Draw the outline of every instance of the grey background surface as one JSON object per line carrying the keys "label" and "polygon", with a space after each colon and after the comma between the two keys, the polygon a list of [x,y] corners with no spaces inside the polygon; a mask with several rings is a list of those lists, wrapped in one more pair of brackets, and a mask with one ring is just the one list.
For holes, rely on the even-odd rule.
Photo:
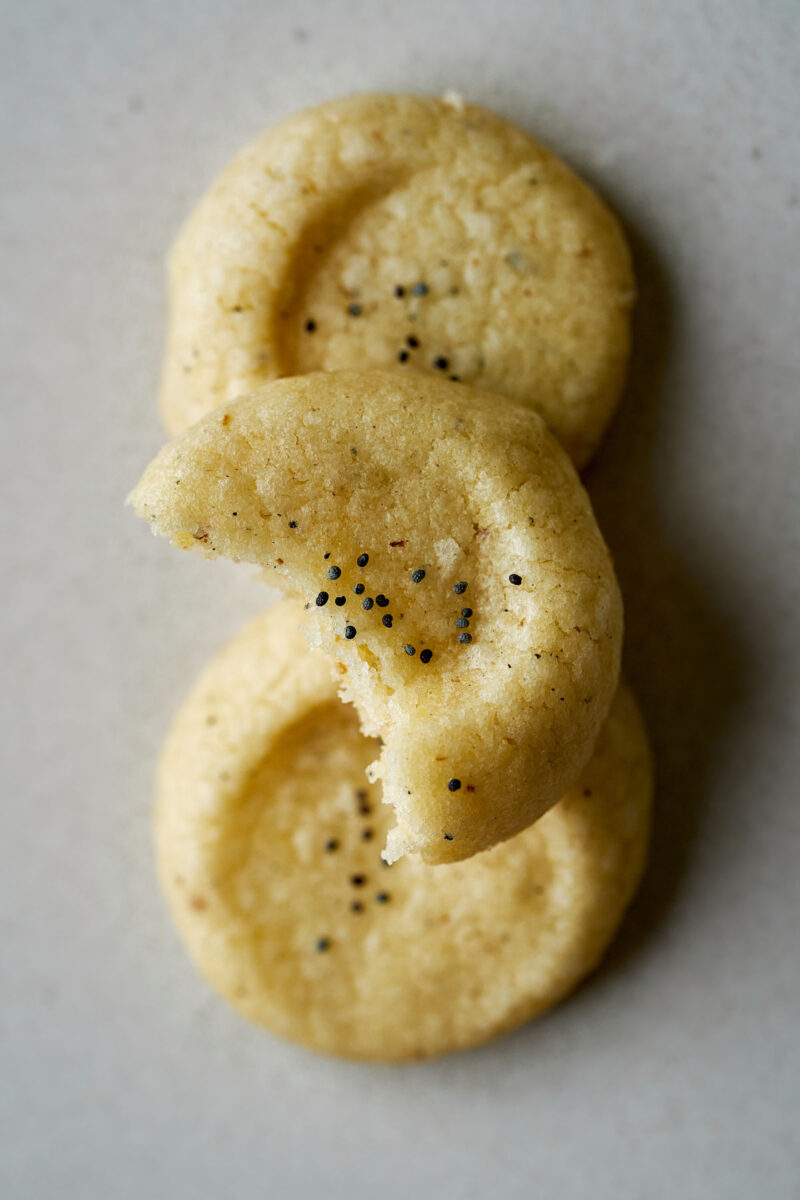
{"label": "grey background surface", "polygon": [[[0,1192],[5,1197],[249,1197],[553,1196],[599,1200],[800,1195],[798,996],[798,486],[800,439],[797,282],[800,215],[800,9],[793,3],[496,2],[282,2],[6,3],[0,5],[2,308],[2,710]],[[154,405],[164,320],[163,255],[188,207],[239,145],[285,113],[347,90],[452,88],[505,113],[550,143],[603,191],[625,219],[635,249],[641,290],[631,382],[621,414],[588,482],[617,561],[627,601],[627,667],[649,718],[659,768],[658,817],[651,874],[619,941],[599,976],[545,1020],[479,1052],[409,1069],[368,1068],[318,1058],[242,1024],[195,976],[170,925],[153,877],[149,813],[153,761],[173,709],[205,660],[265,599],[249,572],[173,553],[121,507],[124,495],[162,439]]]}

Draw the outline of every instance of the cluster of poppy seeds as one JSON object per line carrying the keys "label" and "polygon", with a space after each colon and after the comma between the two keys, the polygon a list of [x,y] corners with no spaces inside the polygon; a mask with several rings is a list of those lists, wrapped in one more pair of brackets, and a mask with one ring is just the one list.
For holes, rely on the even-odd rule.
{"label": "cluster of poppy seeds", "polygon": [[[412,296],[419,297],[428,295],[430,289],[426,283],[419,281],[412,285],[407,289],[405,285],[399,284],[395,285],[393,292],[394,296],[399,299],[405,297],[407,290]],[[414,335],[407,335],[406,340],[406,346],[398,351],[397,358],[400,363],[406,363],[411,359],[410,351],[420,348],[420,339]],[[432,361],[432,367],[442,371],[447,371],[449,367],[449,360],[444,355],[436,355]],[[349,308],[350,315],[357,316],[361,313],[361,305],[353,304]],[[453,381],[460,381],[460,376],[452,374],[448,377]],[[454,295],[458,293],[458,288],[451,288],[450,292]]]}
{"label": "cluster of poppy seeds", "polygon": [[[472,615],[472,608],[462,608],[460,617],[456,619],[455,624],[458,629],[464,630],[470,624],[469,619]],[[467,632],[460,632],[457,638],[458,644],[470,644],[473,640],[471,634]],[[458,595],[463,595],[467,588],[467,582],[463,581],[458,581],[453,588],[454,593]]]}
{"label": "cluster of poppy seeds", "polygon": [[[427,295],[429,291],[428,285],[423,282],[417,282],[408,289],[403,285],[399,284],[394,287],[394,297],[403,298],[408,290],[411,295],[419,297]],[[449,359],[443,355],[436,355],[432,361],[432,365],[436,370],[447,371],[449,367]],[[349,303],[346,311],[350,317],[357,318],[363,314],[363,305],[357,302]],[[310,317],[305,321],[304,328],[307,333],[314,333],[318,327],[315,319]],[[398,353],[398,361],[402,363],[408,362],[411,356],[408,348],[401,348]],[[406,339],[406,345],[412,349],[418,349],[420,345],[419,339],[413,335],[409,335]],[[450,374],[449,379],[456,382],[460,381],[460,376],[456,374]],[[452,296],[458,294],[459,288],[453,287],[449,290]],[[234,311],[242,311],[238,307]]]}
{"label": "cluster of poppy seeds", "polygon": [[[454,621],[459,632],[456,641],[460,644],[470,644],[473,639],[471,632],[467,632],[474,611],[469,607],[462,607],[460,616]],[[375,597],[365,596],[360,604],[363,611],[369,611],[376,605],[380,608],[387,608],[390,604],[389,598],[382,592]],[[421,566],[410,571],[413,584],[420,584],[426,577],[426,569]],[[333,564],[327,569],[327,578],[332,581],[340,580],[342,573],[340,565]],[[317,607],[324,607],[331,597],[327,591],[323,590],[317,594],[315,601]],[[344,628],[343,635],[347,641],[357,637],[357,628],[349,622]],[[419,661],[423,664],[429,663],[433,657],[433,651],[425,647],[419,653]],[[360,568],[366,567],[370,560],[370,554],[363,552],[356,557],[356,565]],[[463,595],[468,586],[466,581],[460,580],[453,585],[453,592],[457,595]],[[394,616],[390,613],[385,613],[381,619],[382,626],[389,629],[393,628]],[[418,649],[411,643],[405,643],[402,648],[408,657],[415,657]],[[364,583],[358,581],[353,588],[353,593],[358,596],[363,596],[366,589]],[[346,595],[339,595],[333,601],[340,608],[346,604]],[[513,574],[508,577],[511,582],[516,584],[522,582],[520,575]],[[403,541],[391,542],[391,546],[403,546]],[[409,337],[409,343],[418,344],[418,339]],[[330,558],[330,552],[326,552],[323,556],[326,560]]]}
{"label": "cluster of poppy seeds", "polygon": [[[359,788],[355,790],[356,812],[360,817],[369,817],[372,812],[372,806],[369,801],[367,789]],[[348,876],[350,886],[359,889],[365,888],[369,882],[369,876],[360,870]],[[325,952],[331,948],[332,940],[328,935],[317,937],[315,948],[317,952]],[[340,849],[340,840],[336,837],[329,837],[324,844],[325,853],[334,853]],[[375,893],[374,900],[376,904],[385,905],[391,900],[391,894],[383,889]],[[361,829],[361,841],[372,842],[375,836],[374,828],[367,824]],[[359,914],[365,911],[365,903],[359,899],[350,900],[349,908],[352,913]],[[381,859],[381,865],[385,867],[390,865]]]}

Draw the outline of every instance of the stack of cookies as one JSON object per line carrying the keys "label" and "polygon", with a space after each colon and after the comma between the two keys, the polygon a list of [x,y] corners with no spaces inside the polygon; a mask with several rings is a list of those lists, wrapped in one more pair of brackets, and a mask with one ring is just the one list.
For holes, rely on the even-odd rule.
{"label": "stack of cookies", "polygon": [[160,875],[179,929],[197,966],[239,1011],[284,1036],[337,1055],[388,1060],[428,1057],[478,1043],[529,1019],[564,997],[601,958],[639,881],[645,857],[652,787],[647,740],[634,698],[619,678],[623,612],[613,567],[577,472],[595,452],[618,401],[625,371],[634,288],[628,251],[616,220],[593,192],[545,148],[500,118],[459,100],[380,95],[345,98],[291,118],[258,139],[226,168],[181,232],[171,258],[171,303],[161,411],[173,438],[148,468],[131,497],[137,512],[180,548],[254,563],[290,597],[250,625],[210,664],[176,717],[158,769],[156,825]]}

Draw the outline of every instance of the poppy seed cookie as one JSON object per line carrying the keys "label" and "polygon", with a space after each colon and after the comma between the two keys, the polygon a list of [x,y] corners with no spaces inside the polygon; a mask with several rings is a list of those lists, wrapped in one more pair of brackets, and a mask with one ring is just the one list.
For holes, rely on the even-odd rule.
{"label": "poppy seed cookie", "polygon": [[504,394],[535,408],[580,467],[593,455],[618,401],[626,366],[634,286],[629,252],[617,221],[591,188],[546,148],[504,119],[472,105],[412,95],[355,95],[291,116],[244,149],[221,174],[182,229],[170,256],[170,316],[161,395],[162,412],[170,433],[178,432],[221,403],[275,378],[321,370],[371,366],[432,372]]}
{"label": "poppy seed cookie", "polygon": [[521,1024],[558,1002],[597,964],[615,931],[641,875],[649,830],[651,773],[646,736],[631,692],[621,686],[591,758],[578,781],[542,820],[509,841],[464,863],[433,867],[408,857],[387,869],[379,853],[391,816],[363,772],[377,748],[360,734],[354,710],[338,700],[327,662],[318,652],[308,652],[298,626],[303,614],[300,603],[286,601],[252,623],[211,662],[177,715],[161,758],[157,789],[156,834],[159,874],[177,925],[196,966],[239,1012],[278,1034],[330,1054],[393,1061],[429,1057],[477,1044]]}
{"label": "poppy seed cookie", "polygon": [[280,380],[207,416],[162,450],[130,497],[138,513],[181,548],[253,562],[267,569],[270,579],[306,602],[309,639],[326,652],[344,697],[355,702],[365,732],[384,741],[373,771],[397,817],[386,847],[389,860],[411,851],[434,863],[468,857],[520,832],[559,799],[587,761],[616,689],[622,633],[621,602],[611,560],[574,467],[535,412],[504,398],[429,376],[353,370]]}

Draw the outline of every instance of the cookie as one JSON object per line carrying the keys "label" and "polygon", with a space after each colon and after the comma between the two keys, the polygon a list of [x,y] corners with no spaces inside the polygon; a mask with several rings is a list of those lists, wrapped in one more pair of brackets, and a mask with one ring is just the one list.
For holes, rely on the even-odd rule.
{"label": "cookie", "polygon": [[472,105],[411,95],[355,95],[295,115],[261,136],[226,167],[181,231],[170,257],[170,316],[161,398],[164,421],[174,434],[220,404],[275,378],[321,370],[372,366],[442,373],[534,406],[579,466],[591,457],[617,404],[625,372],[634,286],[629,252],[617,221],[594,192],[546,148],[503,119]]}
{"label": "cookie", "polygon": [[429,1057],[482,1042],[537,1015],[560,1000],[595,966],[610,941],[641,875],[649,825],[651,774],[646,738],[634,700],[621,686],[591,759],[578,782],[540,822],[502,845],[460,864],[431,867],[409,857],[387,869],[378,852],[391,818],[377,787],[363,774],[377,747],[361,735],[353,708],[340,702],[324,656],[305,649],[300,603],[288,601],[254,621],[210,664],[177,716],[160,762],[156,826],[160,877],[183,940],[199,969],[239,1012],[283,1036],[334,1055],[390,1060]]}
{"label": "cookie", "polygon": [[380,736],[384,744],[373,772],[398,817],[386,847],[389,860],[414,851],[433,863],[465,858],[521,831],[560,798],[587,760],[616,688],[622,629],[621,603],[611,560],[574,467],[536,413],[501,397],[429,376],[355,370],[280,380],[209,415],[163,449],[131,496],[138,513],[181,548],[241,559],[269,568],[272,581],[306,600],[310,639],[330,656],[344,697],[355,702],[366,734]]}

